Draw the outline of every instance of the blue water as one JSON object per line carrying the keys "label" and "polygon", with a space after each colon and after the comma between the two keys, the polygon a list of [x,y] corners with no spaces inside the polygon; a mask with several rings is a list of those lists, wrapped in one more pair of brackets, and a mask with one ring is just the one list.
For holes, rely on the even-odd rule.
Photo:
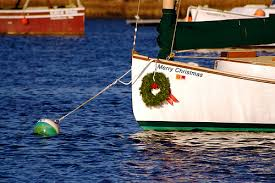
{"label": "blue water", "polygon": [[[14,36],[0,36],[0,131],[0,182],[105,182],[275,182],[275,134],[269,133],[186,133],[172,132],[168,133],[150,132],[143,132],[136,122],[132,113],[131,102],[131,90],[130,86],[117,85],[109,90],[75,113],[67,117],[61,124],[61,134],[53,138],[45,139],[32,134],[33,127],[36,121],[42,118],[56,119],[62,116],[95,94],[129,69],[131,64],[131,53],[133,38],[133,28],[121,20],[86,20],[86,35],[82,37],[46,37]],[[139,29],[137,44],[137,50],[144,54],[152,56],[157,55],[158,48],[156,44],[156,29],[152,27],[144,27]],[[211,67],[212,62],[203,60],[200,64]],[[129,75],[125,80],[130,80]]]}

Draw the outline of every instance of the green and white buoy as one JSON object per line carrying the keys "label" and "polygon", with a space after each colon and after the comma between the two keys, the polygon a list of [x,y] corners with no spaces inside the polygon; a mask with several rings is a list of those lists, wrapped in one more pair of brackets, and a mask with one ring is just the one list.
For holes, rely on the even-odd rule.
{"label": "green and white buoy", "polygon": [[41,119],[35,124],[33,132],[35,134],[44,137],[52,137],[57,136],[60,132],[60,124],[65,118],[78,110],[90,102],[101,94],[103,93],[114,85],[119,82],[125,85],[127,85],[131,83],[132,81],[128,82],[130,83],[125,83],[120,80],[127,75],[129,72],[130,74],[131,69],[130,69],[120,77],[110,84],[100,91],[95,95],[84,102],[80,105],[78,106],[74,109],[58,119],[54,121],[50,119]]}
{"label": "green and white buoy", "polygon": [[55,136],[59,134],[60,130],[59,124],[53,121],[54,120],[46,119],[40,119],[35,125],[33,130],[34,134],[36,134],[40,136],[47,137],[51,137]]}

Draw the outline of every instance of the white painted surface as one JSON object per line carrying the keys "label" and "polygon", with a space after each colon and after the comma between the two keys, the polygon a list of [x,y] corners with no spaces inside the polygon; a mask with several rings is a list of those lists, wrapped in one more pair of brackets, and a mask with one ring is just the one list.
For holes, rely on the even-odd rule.
{"label": "white painted surface", "polygon": [[[252,123],[275,124],[275,84],[266,83],[255,81],[236,78],[212,73],[197,71],[193,69],[187,69],[183,67],[179,67],[164,65],[170,68],[172,70],[165,70],[157,69],[157,72],[163,72],[170,80],[172,94],[179,100],[179,103],[175,103],[173,106],[167,103],[159,107],[147,107],[142,100],[139,89],[142,83],[142,79],[146,74],[154,72],[155,68],[155,63],[151,63],[150,65],[137,81],[132,85],[132,102],[134,115],[137,121],[155,121],[194,122],[247,123]],[[135,80],[149,62],[134,58],[132,61],[132,79]],[[184,80],[177,80],[176,76],[179,70],[184,71],[185,73],[189,72],[189,74],[180,74],[186,77]],[[200,77],[190,74],[192,72],[202,76]],[[200,67],[192,67],[196,69]]]}

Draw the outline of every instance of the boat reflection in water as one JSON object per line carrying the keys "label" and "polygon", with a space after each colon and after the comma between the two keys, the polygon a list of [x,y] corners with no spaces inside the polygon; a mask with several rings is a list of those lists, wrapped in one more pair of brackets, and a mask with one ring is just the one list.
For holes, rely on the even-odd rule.
{"label": "boat reflection in water", "polygon": [[131,138],[135,143],[136,149],[139,153],[139,157],[135,158],[132,162],[127,162],[128,166],[135,166],[138,171],[148,175],[155,175],[155,179],[169,181],[192,181],[197,180],[212,181],[216,180],[233,181],[265,181],[274,179],[274,173],[275,133],[258,133],[222,132],[166,132],[144,131],[132,135]]}

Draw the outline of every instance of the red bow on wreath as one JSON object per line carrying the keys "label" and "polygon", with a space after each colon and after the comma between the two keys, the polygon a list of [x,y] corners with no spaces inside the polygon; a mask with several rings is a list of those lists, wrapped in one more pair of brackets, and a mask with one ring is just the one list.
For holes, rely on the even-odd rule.
{"label": "red bow on wreath", "polygon": [[173,102],[178,103],[179,102],[176,97],[172,94],[171,89],[170,89],[168,98],[165,100],[171,105],[173,105],[175,103]]}
{"label": "red bow on wreath", "polygon": [[[178,103],[179,102],[176,97],[172,94],[171,90],[170,88],[169,95],[166,100],[170,105],[173,105],[175,103],[173,102]],[[158,89],[159,88],[158,84],[154,82],[153,84],[152,82],[151,89]]]}

